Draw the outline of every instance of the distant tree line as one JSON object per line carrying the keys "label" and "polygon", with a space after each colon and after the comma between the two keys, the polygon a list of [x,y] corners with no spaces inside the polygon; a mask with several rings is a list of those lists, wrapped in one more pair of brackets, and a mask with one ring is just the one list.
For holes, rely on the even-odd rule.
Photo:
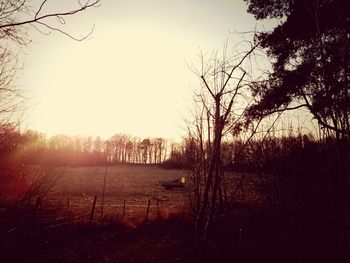
{"label": "distant tree line", "polygon": [[46,134],[31,130],[26,131],[22,133],[17,130],[15,126],[8,125],[1,129],[0,140],[1,140],[0,153],[0,162],[28,164],[53,165],[70,165],[74,166],[81,165],[108,165],[120,163],[161,164],[171,153],[168,149],[175,149],[175,143],[163,138],[146,138],[136,137],[121,133],[117,133],[108,139],[102,139],[102,137],[57,135],[50,137],[46,136]]}

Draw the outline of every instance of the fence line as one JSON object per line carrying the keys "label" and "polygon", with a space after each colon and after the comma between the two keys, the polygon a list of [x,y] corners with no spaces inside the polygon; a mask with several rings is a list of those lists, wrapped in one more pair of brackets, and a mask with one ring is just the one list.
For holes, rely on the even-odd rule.
{"label": "fence line", "polygon": [[[40,197],[36,198],[30,206],[19,209],[14,209],[3,207],[0,208],[1,213],[0,228],[0,238],[5,238],[9,235],[23,233],[23,232],[35,234],[39,234],[43,231],[53,231],[71,227],[77,224],[86,223],[103,223],[103,219],[96,217],[102,206],[98,201],[98,197],[94,195],[93,200],[83,200],[84,204],[78,203],[74,203],[74,198],[68,197],[65,199],[44,199]],[[148,222],[151,218],[155,219],[161,217],[163,212],[176,206],[172,205],[164,206],[160,205],[166,202],[159,199],[150,199],[144,200],[143,204],[135,204],[135,201],[128,202],[125,198],[121,204],[104,204],[105,212],[105,217],[109,214],[128,220],[136,219],[139,222]],[[12,219],[16,218],[15,223]],[[114,208],[120,208],[118,211]]]}
{"label": "fence line", "polygon": [[[111,204],[107,205],[109,204],[104,204],[103,206],[106,207],[119,207],[123,208],[125,204]],[[145,205],[129,204],[127,205],[125,205],[125,207],[143,207],[145,208],[149,206],[147,204]],[[87,205],[83,204],[72,204],[69,206],[74,207],[87,207]],[[157,208],[157,205],[150,205],[150,208]],[[101,204],[97,204],[94,206],[99,207],[101,207],[102,206]]]}

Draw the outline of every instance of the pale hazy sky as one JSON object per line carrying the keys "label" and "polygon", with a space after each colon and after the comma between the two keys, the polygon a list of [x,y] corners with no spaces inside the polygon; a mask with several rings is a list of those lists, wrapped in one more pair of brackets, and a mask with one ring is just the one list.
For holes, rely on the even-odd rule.
{"label": "pale hazy sky", "polygon": [[[51,135],[61,133],[72,135],[88,135],[108,137],[118,132],[123,132],[138,136],[160,136],[170,138],[178,138],[183,132],[183,118],[191,102],[192,90],[199,82],[186,65],[185,61],[192,61],[200,49],[206,51],[221,48],[227,38],[231,39],[235,37],[230,31],[252,31],[256,25],[255,19],[246,12],[246,3],[242,0],[179,0],[175,1],[147,0],[102,0],[102,5],[67,20],[66,31],[76,36],[86,33],[95,24],[92,38],[79,43],[55,32],[47,36],[31,30],[33,42],[24,52],[24,69],[20,74],[18,82],[27,92],[31,106],[26,115],[26,128],[40,131]],[[63,1],[48,0],[57,4],[61,10],[65,8]]]}

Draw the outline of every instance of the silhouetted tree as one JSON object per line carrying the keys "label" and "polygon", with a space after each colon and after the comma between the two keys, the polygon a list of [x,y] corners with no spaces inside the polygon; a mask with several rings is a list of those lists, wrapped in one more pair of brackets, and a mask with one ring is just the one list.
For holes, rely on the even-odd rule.
{"label": "silhouetted tree", "polygon": [[93,151],[99,153],[103,151],[103,142],[100,137],[101,136],[97,136],[93,142]]}
{"label": "silhouetted tree", "polygon": [[188,137],[186,140],[186,159],[191,163],[194,186],[194,203],[196,241],[198,245],[205,244],[208,238],[209,231],[213,223],[214,217],[218,210],[223,207],[223,193],[222,184],[224,175],[222,153],[223,138],[238,122],[241,112],[240,108],[245,106],[244,89],[249,81],[249,75],[245,69],[256,46],[249,44],[248,50],[231,56],[227,54],[227,47],[224,48],[222,57],[215,53],[206,60],[201,53],[201,70],[193,70],[198,76],[201,82],[201,88],[197,97],[196,96],[197,107],[194,119],[189,122],[188,133]]}
{"label": "silhouetted tree", "polygon": [[[258,19],[273,18],[280,19],[280,24],[270,32],[256,33],[256,39],[262,47],[266,49],[273,62],[273,69],[266,80],[254,83],[251,88],[259,100],[247,113],[251,116],[256,117],[265,116],[271,113],[302,107],[306,107],[318,122],[324,133],[323,142],[315,149],[312,144],[298,151],[290,150],[295,155],[284,153],[287,158],[282,157],[279,163],[274,163],[275,175],[279,180],[281,193],[291,198],[282,206],[280,211],[293,211],[290,215],[290,224],[298,231],[299,241],[303,238],[311,241],[303,245],[308,247],[311,242],[324,245],[338,249],[344,248],[349,256],[350,233],[349,229],[350,219],[350,205],[343,200],[350,198],[349,178],[350,150],[350,126],[349,71],[350,11],[347,0],[292,0],[270,1],[248,0],[248,11]],[[287,149],[290,142],[305,143],[299,140],[286,140],[281,144]],[[305,162],[298,156],[303,154]],[[293,157],[295,162],[290,162]]]}
{"label": "silhouetted tree", "polygon": [[[142,151],[142,161],[143,163],[147,163],[148,161],[149,155],[149,151],[151,144],[151,142],[149,138],[147,138],[143,140],[139,145],[139,149],[143,150]],[[151,158],[153,157],[151,156],[150,156]]]}
{"label": "silhouetted tree", "polygon": [[271,32],[256,33],[256,39],[272,59],[273,63],[273,70],[265,81],[257,82],[251,87],[255,95],[260,98],[259,102],[250,109],[249,114],[256,117],[278,111],[302,107],[306,107],[318,121],[320,125],[334,132],[339,137],[350,137],[349,113],[350,109],[349,88],[349,71],[350,11],[347,0],[287,0],[273,1],[245,0],[249,3],[248,11],[258,19],[275,18],[282,22]]}
{"label": "silhouetted tree", "polygon": [[2,124],[0,127],[0,159],[2,159],[3,155],[7,156],[6,155],[14,151],[24,142],[24,138],[19,132],[16,128],[16,127],[10,124]]}

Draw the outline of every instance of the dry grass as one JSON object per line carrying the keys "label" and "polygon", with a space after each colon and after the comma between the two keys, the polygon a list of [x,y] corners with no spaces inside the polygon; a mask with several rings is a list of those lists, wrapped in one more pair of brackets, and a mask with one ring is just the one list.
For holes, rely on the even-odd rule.
{"label": "dry grass", "polygon": [[[172,190],[166,190],[158,184],[160,180],[173,180],[187,175],[186,171],[174,170],[165,170],[155,166],[141,165],[119,165],[107,167],[107,173],[104,203],[104,217],[111,217],[122,218],[124,199],[126,204],[125,211],[126,218],[144,219],[146,212],[148,200],[151,200],[149,215],[152,219],[157,216],[166,217],[184,210],[188,204],[188,189]],[[55,181],[55,185],[51,190],[47,197],[53,199],[63,199],[69,201],[70,210],[75,213],[88,214],[91,208],[94,196],[97,195],[96,218],[100,217],[101,200],[105,170],[105,167],[51,167],[58,176],[51,178]],[[31,174],[37,174],[37,171],[44,168],[39,166],[35,166],[31,168]]]}

